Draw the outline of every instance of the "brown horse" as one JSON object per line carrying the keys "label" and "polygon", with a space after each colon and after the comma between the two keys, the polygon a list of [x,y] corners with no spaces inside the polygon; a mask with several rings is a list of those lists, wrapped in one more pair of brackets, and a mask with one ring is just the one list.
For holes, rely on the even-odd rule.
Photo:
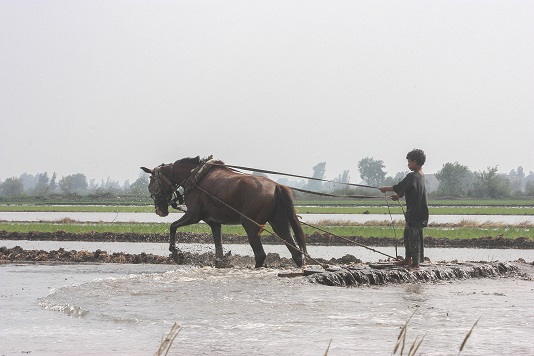
{"label": "brown horse", "polygon": [[[170,225],[170,244],[169,249],[173,254],[173,258],[177,259],[176,231],[180,227],[204,221],[211,228],[214,241],[217,259],[223,259],[221,224],[241,224],[244,228],[255,256],[255,267],[262,267],[266,257],[260,238],[264,223],[269,223],[276,234],[283,239],[298,267],[304,264],[303,254],[306,250],[305,236],[295,213],[292,193],[290,189],[265,177],[239,173],[228,168],[220,161],[210,160],[201,160],[197,157],[178,160],[172,164],[163,164],[151,170],[145,167],[140,168],[151,175],[148,189],[154,201],[156,214],[163,217],[168,215],[173,195],[181,186],[184,190],[184,198],[187,209],[184,215]],[[299,248],[296,247],[295,240],[297,241]],[[293,231],[293,238],[290,227]]]}

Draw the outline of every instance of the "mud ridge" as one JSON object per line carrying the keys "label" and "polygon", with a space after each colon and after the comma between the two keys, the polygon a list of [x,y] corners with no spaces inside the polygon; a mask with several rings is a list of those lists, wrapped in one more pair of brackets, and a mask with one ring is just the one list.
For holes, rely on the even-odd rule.
{"label": "mud ridge", "polygon": [[519,262],[515,264],[500,262],[487,263],[482,262],[478,263],[461,263],[456,264],[446,263],[437,264],[422,268],[416,271],[412,271],[402,268],[384,268],[378,269],[367,266],[348,266],[339,268],[334,270],[315,273],[308,277],[311,282],[331,286],[348,287],[408,283],[429,283],[445,281],[462,280],[476,278],[489,278],[518,277],[531,280],[533,271],[532,264],[527,264],[523,262]]}
{"label": "mud ridge", "polygon": [[[168,243],[168,234],[147,234],[125,233],[121,234],[111,233],[68,233],[64,231],[48,232],[31,232],[27,233],[9,232],[2,230],[0,234],[0,240],[56,241],[80,241],[103,242],[143,242]],[[471,239],[434,238],[429,236],[425,238],[425,246],[432,247],[477,248],[508,249],[534,249],[534,240],[523,238],[510,239],[500,236],[494,237],[490,236]],[[378,237],[365,238],[356,236],[342,239],[325,234],[315,233],[307,236],[307,245],[340,246],[354,245],[354,243],[370,246],[387,246],[402,245],[401,239]],[[179,232],[176,239],[180,243],[213,243],[212,237],[208,234],[198,234],[183,232]],[[224,234],[223,242],[229,244],[249,244],[246,236]],[[263,244],[281,244],[275,236],[265,234],[261,236]]]}

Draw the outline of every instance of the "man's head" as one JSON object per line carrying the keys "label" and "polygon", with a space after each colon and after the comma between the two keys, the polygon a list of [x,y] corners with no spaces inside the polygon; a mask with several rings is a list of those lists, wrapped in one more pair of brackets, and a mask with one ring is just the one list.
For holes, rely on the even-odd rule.
{"label": "man's head", "polygon": [[406,159],[410,161],[414,161],[421,167],[423,166],[426,160],[426,156],[423,150],[419,149],[414,149],[411,151],[407,153]]}

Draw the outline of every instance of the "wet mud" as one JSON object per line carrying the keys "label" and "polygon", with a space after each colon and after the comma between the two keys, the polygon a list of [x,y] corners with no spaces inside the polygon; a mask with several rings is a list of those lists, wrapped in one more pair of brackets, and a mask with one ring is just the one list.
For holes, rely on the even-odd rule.
{"label": "wet mud", "polygon": [[[307,278],[309,282],[330,286],[349,287],[412,283],[430,283],[478,278],[492,278],[515,277],[530,280],[534,280],[534,262],[527,262],[522,259],[511,263],[507,262],[449,262],[427,263],[419,270],[413,271],[400,267],[394,266],[390,260],[377,263],[362,263],[356,256],[346,255],[337,259],[317,259],[313,262],[321,265],[308,265],[301,269],[297,268],[292,260],[282,257],[275,253],[269,253],[264,264],[264,268],[274,268],[279,270],[279,277],[294,277]],[[112,263],[135,264],[168,264],[189,265],[201,267],[230,268],[254,268],[255,262],[253,256],[246,256],[234,255],[229,252],[221,259],[216,259],[214,254],[209,252],[200,254],[179,251],[174,258],[143,253],[139,254],[117,253],[109,254],[105,251],[99,250],[92,252],[86,250],[78,251],[74,250],[68,251],[61,248],[53,251],[35,250],[25,250],[19,246],[12,248],[0,247],[0,263]]]}
{"label": "wet mud", "polygon": [[533,263],[528,264],[524,261],[518,261],[513,263],[503,262],[496,262],[488,263],[484,262],[458,263],[442,263],[427,265],[416,271],[411,271],[404,268],[393,267],[375,268],[363,265],[351,266],[345,266],[337,268],[328,269],[311,274],[309,278],[311,282],[331,286],[347,287],[408,283],[429,283],[477,278],[492,278],[515,277],[532,280],[534,275],[534,267]]}
{"label": "wet mud", "polygon": [[[56,241],[80,241],[103,242],[141,242],[168,243],[168,234],[144,234],[126,233],[122,234],[110,233],[85,233],[75,234],[62,231],[50,232],[31,232],[27,233],[9,232],[2,230],[0,234],[0,240]],[[472,239],[459,239],[435,238],[427,236],[424,242],[427,247],[471,248],[514,249],[534,249],[534,240],[523,238],[510,239],[500,236],[495,237],[489,236]],[[377,247],[392,246],[403,243],[400,239],[377,237],[366,238],[355,236],[343,239],[326,234],[316,233],[307,236],[307,245],[334,246],[346,246],[354,243]],[[210,234],[198,234],[183,232],[177,232],[177,239],[178,243],[214,243]],[[224,234],[223,242],[229,244],[249,244],[246,236]],[[263,244],[281,244],[275,236],[264,234],[261,238]]]}
{"label": "wet mud", "polygon": [[[310,282],[332,286],[344,286],[376,285],[396,283],[430,283],[438,281],[457,280],[472,278],[485,278],[518,276],[531,279],[534,274],[534,262],[521,260],[510,263],[495,262],[491,263],[482,262],[464,263],[450,262],[428,263],[418,271],[409,271],[401,267],[391,265],[391,261],[383,261],[376,264],[365,264],[354,255],[346,255],[340,258],[327,260],[319,258],[307,262],[318,265],[314,268],[297,269],[292,259],[281,257],[275,253],[268,253],[264,267],[286,270],[280,277],[306,276]],[[136,264],[172,264],[222,268],[253,268],[255,264],[254,257],[235,255],[229,252],[221,259],[217,259],[213,252],[195,253],[179,251],[173,255],[163,256],[144,253],[134,254],[120,252],[110,253],[101,250],[91,251],[84,250],[80,251],[60,249],[51,251],[39,250],[25,250],[19,246],[12,248],[0,247],[0,263],[113,263]],[[155,242],[168,243],[168,236],[159,234],[122,234],[100,233],[74,234],[61,231],[50,233],[17,233],[0,231],[0,240],[59,241],[103,241],[139,243],[144,242]],[[433,247],[503,248],[534,249],[534,242],[527,239],[483,238],[459,241],[426,237],[424,246]],[[211,235],[205,234],[178,233],[177,240],[181,243],[213,244]],[[315,234],[308,236],[308,245],[350,245],[346,240],[331,238],[326,235]],[[369,246],[393,246],[397,240],[384,238],[363,238],[353,237],[352,241]],[[224,235],[224,243],[248,244],[246,237],[235,235]],[[262,235],[262,242],[266,244],[276,244],[275,237]]]}

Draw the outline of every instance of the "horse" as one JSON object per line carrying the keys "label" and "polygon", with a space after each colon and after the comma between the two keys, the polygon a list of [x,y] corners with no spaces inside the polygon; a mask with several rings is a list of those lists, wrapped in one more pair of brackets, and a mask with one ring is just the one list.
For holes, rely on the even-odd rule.
{"label": "horse", "polygon": [[263,267],[266,255],[259,237],[268,222],[276,235],[283,239],[297,266],[302,267],[305,261],[303,256],[307,254],[305,236],[295,211],[292,190],[286,186],[277,183],[266,177],[241,173],[226,167],[222,161],[208,158],[202,160],[198,156],[194,158],[184,158],[169,164],[163,164],[152,169],[141,167],[143,171],[150,174],[149,191],[154,202],[156,214],[162,217],[169,215],[169,205],[173,205],[173,197],[178,193],[178,189],[183,189],[183,198],[186,208],[184,215],[170,225],[170,233],[169,250],[176,262],[178,256],[176,244],[176,232],[178,228],[204,221],[211,229],[215,246],[215,259],[222,260],[223,256],[221,227],[223,224],[236,225],[241,224],[245,230],[255,257],[255,268]]}

